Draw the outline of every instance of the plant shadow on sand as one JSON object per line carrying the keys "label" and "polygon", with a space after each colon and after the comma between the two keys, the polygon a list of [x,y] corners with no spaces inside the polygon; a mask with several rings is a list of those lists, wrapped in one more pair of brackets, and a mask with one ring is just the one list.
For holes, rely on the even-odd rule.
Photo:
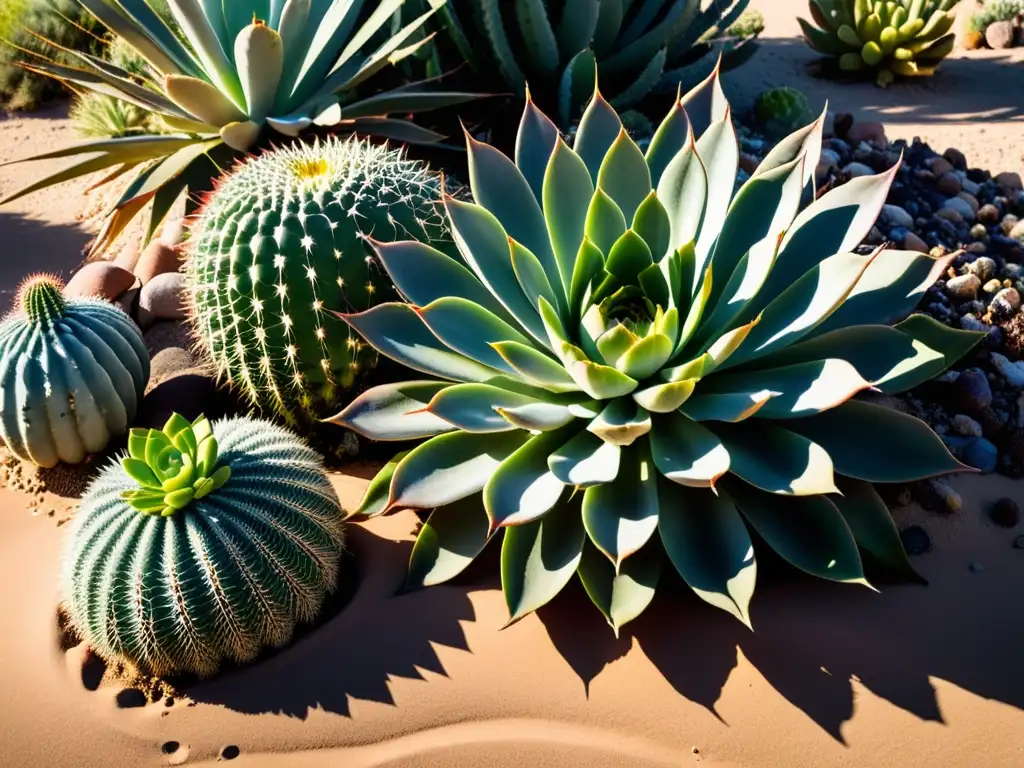
{"label": "plant shadow on sand", "polygon": [[61,224],[52,224],[14,212],[0,210],[0,315],[5,314],[14,300],[17,288],[23,279],[34,273],[47,272],[59,274],[66,279],[72,270],[83,261],[82,251],[92,236],[80,227]]}
{"label": "plant shadow on sand", "polygon": [[211,680],[198,682],[183,691],[196,702],[219,704],[246,714],[278,713],[303,718],[316,708],[349,717],[349,698],[394,704],[388,683],[391,677],[423,679],[422,670],[443,675],[447,674],[433,646],[437,644],[464,650],[469,650],[460,622],[475,620],[467,588],[438,586],[431,600],[419,600],[415,594],[393,596],[402,579],[412,543],[389,541],[356,524],[348,527],[349,564],[355,563],[351,599],[336,616],[307,632],[292,645],[248,667],[228,671]]}
{"label": "plant shadow on sand", "polygon": [[840,743],[846,744],[840,728],[854,716],[855,680],[883,699],[926,721],[945,722],[930,678],[938,678],[984,698],[993,699],[1024,710],[1024,663],[1019,644],[1024,632],[1024,620],[1006,610],[1016,600],[1012,583],[976,585],[971,579],[997,576],[950,569],[950,561],[927,573],[930,586],[878,584],[881,595],[858,586],[827,583],[790,572],[761,547],[758,552],[762,575],[752,608],[753,633],[724,612],[703,603],[677,580],[664,578],[652,606],[617,638],[575,581],[557,603],[541,610],[540,616],[554,645],[587,687],[607,665],[624,655],[634,642],[677,692],[725,721],[715,708],[740,652],[770,685]]}

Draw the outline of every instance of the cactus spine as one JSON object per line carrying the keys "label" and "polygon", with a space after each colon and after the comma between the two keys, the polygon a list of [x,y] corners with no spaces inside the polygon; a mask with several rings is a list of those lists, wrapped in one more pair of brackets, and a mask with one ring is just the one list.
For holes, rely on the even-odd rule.
{"label": "cactus spine", "polygon": [[44,467],[51,467],[62,461],[71,464],[82,462],[88,454],[102,451],[112,437],[126,432],[141,400],[150,372],[150,359],[139,329],[121,310],[100,299],[65,299],[59,278],[39,274],[26,280],[19,290],[15,311],[0,323],[0,436],[15,455]]}
{"label": "cactus spine", "polygon": [[[63,595],[71,621],[92,649],[106,659],[127,662],[146,674],[192,673],[207,677],[225,661],[248,662],[265,646],[279,647],[289,640],[297,623],[313,620],[336,583],[343,539],[342,510],[318,456],[287,430],[265,422],[243,418],[224,420],[209,425],[203,416],[192,423],[175,414],[162,431],[133,430],[129,455],[104,469],[87,492],[71,527],[62,580]],[[170,498],[186,488],[191,499],[180,505]]]}
{"label": "cactus spine", "polygon": [[363,370],[373,365],[376,355],[334,314],[361,311],[394,295],[389,282],[368,248],[367,239],[386,241],[409,238],[435,243],[447,237],[438,205],[442,181],[420,164],[405,159],[402,153],[353,139],[330,141],[276,150],[246,162],[226,177],[208,200],[193,229],[192,247],[187,266],[194,326],[201,345],[209,352],[222,378],[238,386],[254,404],[293,423],[323,416]]}

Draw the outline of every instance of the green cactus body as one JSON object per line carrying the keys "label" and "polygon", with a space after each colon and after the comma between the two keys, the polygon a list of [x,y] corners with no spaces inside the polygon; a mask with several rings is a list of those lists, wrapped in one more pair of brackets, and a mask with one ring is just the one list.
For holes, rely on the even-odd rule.
{"label": "green cactus body", "polygon": [[817,51],[837,58],[840,69],[849,72],[871,72],[880,86],[885,87],[894,81],[896,75],[911,76],[931,75],[955,46],[955,34],[952,29],[959,0],[900,0],[872,3],[867,0],[808,0],[813,23],[803,19],[798,19],[808,44]]}
{"label": "green cactus body", "polygon": [[[163,431],[132,430],[128,456],[106,468],[88,489],[70,529],[62,580],[63,597],[72,623],[92,649],[106,659],[127,662],[146,674],[192,673],[207,677],[228,660],[241,663],[253,659],[263,647],[278,647],[289,641],[297,623],[313,620],[336,584],[343,539],[342,509],[317,455],[287,430],[265,422],[242,418],[223,420],[210,425],[202,416],[192,424],[175,414]],[[190,500],[181,505],[165,503],[183,489],[190,489]]]}
{"label": "green cactus body", "polygon": [[362,311],[394,294],[385,275],[375,264],[367,240],[392,241],[408,237],[439,243],[447,231],[437,207],[442,181],[417,162],[406,160],[402,153],[351,139],[344,142],[332,139],[324,143],[277,150],[246,162],[225,178],[209,198],[192,231],[192,244],[187,266],[195,331],[223,378],[238,386],[254,404],[295,424],[319,416],[377,357],[333,314]]}
{"label": "green cactus body", "polygon": [[757,99],[754,107],[757,120],[771,135],[782,136],[790,134],[813,119],[808,99],[804,93],[797,89],[789,87],[780,87],[763,92]]}
{"label": "green cactus body", "polygon": [[139,329],[121,310],[100,299],[65,299],[59,279],[44,275],[28,278],[19,291],[16,310],[0,324],[0,436],[14,455],[48,468],[62,461],[71,464],[82,462],[87,455],[104,449],[112,437],[127,432],[150,376],[150,359]]}

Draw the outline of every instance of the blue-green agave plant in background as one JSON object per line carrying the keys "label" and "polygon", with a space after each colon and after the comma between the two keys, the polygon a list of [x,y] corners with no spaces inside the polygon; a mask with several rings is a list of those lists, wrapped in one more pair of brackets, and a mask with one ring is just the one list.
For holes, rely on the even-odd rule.
{"label": "blue-green agave plant in background", "polygon": [[[135,178],[116,202],[95,250],[110,242],[147,203],[153,201],[150,236],[181,193],[194,185],[206,185],[219,171],[208,155],[222,145],[239,153],[252,149],[267,129],[291,137],[314,125],[416,143],[433,143],[444,137],[405,119],[407,115],[457,104],[476,97],[471,94],[433,89],[421,81],[384,91],[365,88],[367,83],[385,68],[413,54],[430,39],[413,35],[447,0],[428,0],[425,11],[389,36],[378,35],[407,0],[379,0],[373,8],[362,0],[167,0],[180,32],[172,31],[151,7],[151,0],[78,0],[101,23],[133,46],[150,65],[149,77],[141,78],[86,52],[68,50],[80,64],[75,68],[40,61],[25,66],[79,88],[114,96],[158,115],[171,133],[91,141],[17,161],[87,157],[8,196],[0,204],[72,178],[111,168],[110,179],[135,170]],[[230,152],[221,153],[220,165],[230,164]]]}
{"label": "blue-green agave plant in background", "polygon": [[823,117],[781,141],[737,192],[738,142],[717,73],[673,105],[644,155],[622,128],[619,117],[598,92],[586,110],[572,149],[531,102],[523,114],[514,162],[490,146],[467,138],[473,203],[447,198],[445,204],[462,262],[420,243],[377,244],[380,259],[407,303],[386,303],[345,318],[376,350],[430,377],[379,386],[362,394],[332,421],[379,440],[429,439],[390,462],[372,482],[357,515],[372,516],[403,507],[433,509],[412,550],[407,586],[433,585],[456,576],[494,537],[501,535],[501,582],[512,621],[549,602],[575,574],[616,631],[649,605],[665,560],[700,597],[747,623],[757,570],[751,530],[796,568],[832,581],[865,584],[864,559],[913,579],[894,522],[872,484],[909,481],[964,469],[923,421],[852,397],[865,389],[900,392],[935,376],[973,347],[981,337],[909,313],[952,259],[881,248],[865,256],[853,253],[877,217],[896,171],[855,179],[801,208],[821,151]]}

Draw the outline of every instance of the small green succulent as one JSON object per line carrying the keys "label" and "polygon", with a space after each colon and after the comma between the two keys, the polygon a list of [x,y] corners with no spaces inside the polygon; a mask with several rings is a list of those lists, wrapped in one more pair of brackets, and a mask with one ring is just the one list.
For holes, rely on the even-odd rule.
{"label": "small green succulent", "polygon": [[959,0],[838,0],[809,0],[810,13],[818,27],[803,19],[798,19],[808,44],[817,51],[839,59],[839,66],[845,71],[874,73],[878,85],[885,87],[892,83],[896,75],[913,76],[932,75],[940,62],[955,48],[955,33],[951,32]]}
{"label": "small green succulent", "polygon": [[968,25],[970,30],[975,32],[984,33],[990,25],[998,21],[1011,21],[1020,16],[1024,16],[1024,0],[987,0],[980,9],[971,16]]}
{"label": "small green succulent", "polygon": [[429,439],[390,462],[371,483],[357,514],[372,516],[400,507],[433,509],[414,546],[407,579],[410,587],[440,583],[458,574],[493,538],[501,536],[501,581],[512,621],[544,605],[576,574],[616,631],[647,607],[666,561],[704,599],[746,623],[757,572],[751,530],[794,566],[838,582],[866,583],[862,557],[906,576],[913,575],[892,520],[871,483],[909,481],[963,469],[924,422],[852,396],[866,389],[899,392],[935,376],[977,343],[981,334],[953,330],[922,315],[906,316],[951,261],[903,251],[853,252],[876,220],[896,171],[855,179],[801,208],[821,152],[824,116],[780,142],[736,193],[739,151],[728,104],[715,74],[673,106],[644,155],[624,130],[614,109],[597,93],[585,112],[572,149],[531,102],[523,115],[514,162],[493,148],[467,137],[473,203],[444,200],[461,262],[420,243],[376,244],[381,262],[408,303],[384,303],[345,319],[379,352],[431,377],[370,388],[331,421],[380,440]]}
{"label": "small green succulent", "polygon": [[759,95],[755,101],[754,110],[758,124],[772,136],[786,136],[809,122],[813,117],[807,96],[800,90],[788,86],[768,90]]}
{"label": "small green succulent", "polygon": [[168,516],[222,487],[230,479],[231,467],[218,465],[218,444],[208,421],[202,416],[192,423],[178,414],[174,414],[162,429],[131,429],[128,445],[129,454],[120,461],[126,474],[139,484],[139,488],[121,492],[121,498],[143,514]]}
{"label": "small green succulent", "polygon": [[74,67],[43,60],[23,64],[31,72],[47,75],[77,88],[116,96],[158,116],[169,130],[164,136],[130,136],[83,143],[11,162],[75,157],[80,161],[4,197],[0,204],[63,181],[110,168],[112,178],[131,172],[136,175],[109,212],[106,227],[93,246],[94,253],[108,245],[151,200],[150,237],[182,192],[205,191],[218,169],[274,133],[292,138],[314,125],[336,127],[340,132],[379,136],[405,142],[435,143],[444,137],[409,121],[406,116],[465,102],[477,95],[436,89],[417,81],[384,91],[373,87],[375,76],[429,42],[428,36],[409,44],[410,39],[447,0],[427,0],[428,9],[382,40],[376,35],[407,0],[383,0],[370,11],[365,0],[166,0],[176,24],[170,27],[154,9],[164,5],[163,0],[77,0],[90,14],[132,45],[149,64],[146,78],[81,50],[67,49]]}

